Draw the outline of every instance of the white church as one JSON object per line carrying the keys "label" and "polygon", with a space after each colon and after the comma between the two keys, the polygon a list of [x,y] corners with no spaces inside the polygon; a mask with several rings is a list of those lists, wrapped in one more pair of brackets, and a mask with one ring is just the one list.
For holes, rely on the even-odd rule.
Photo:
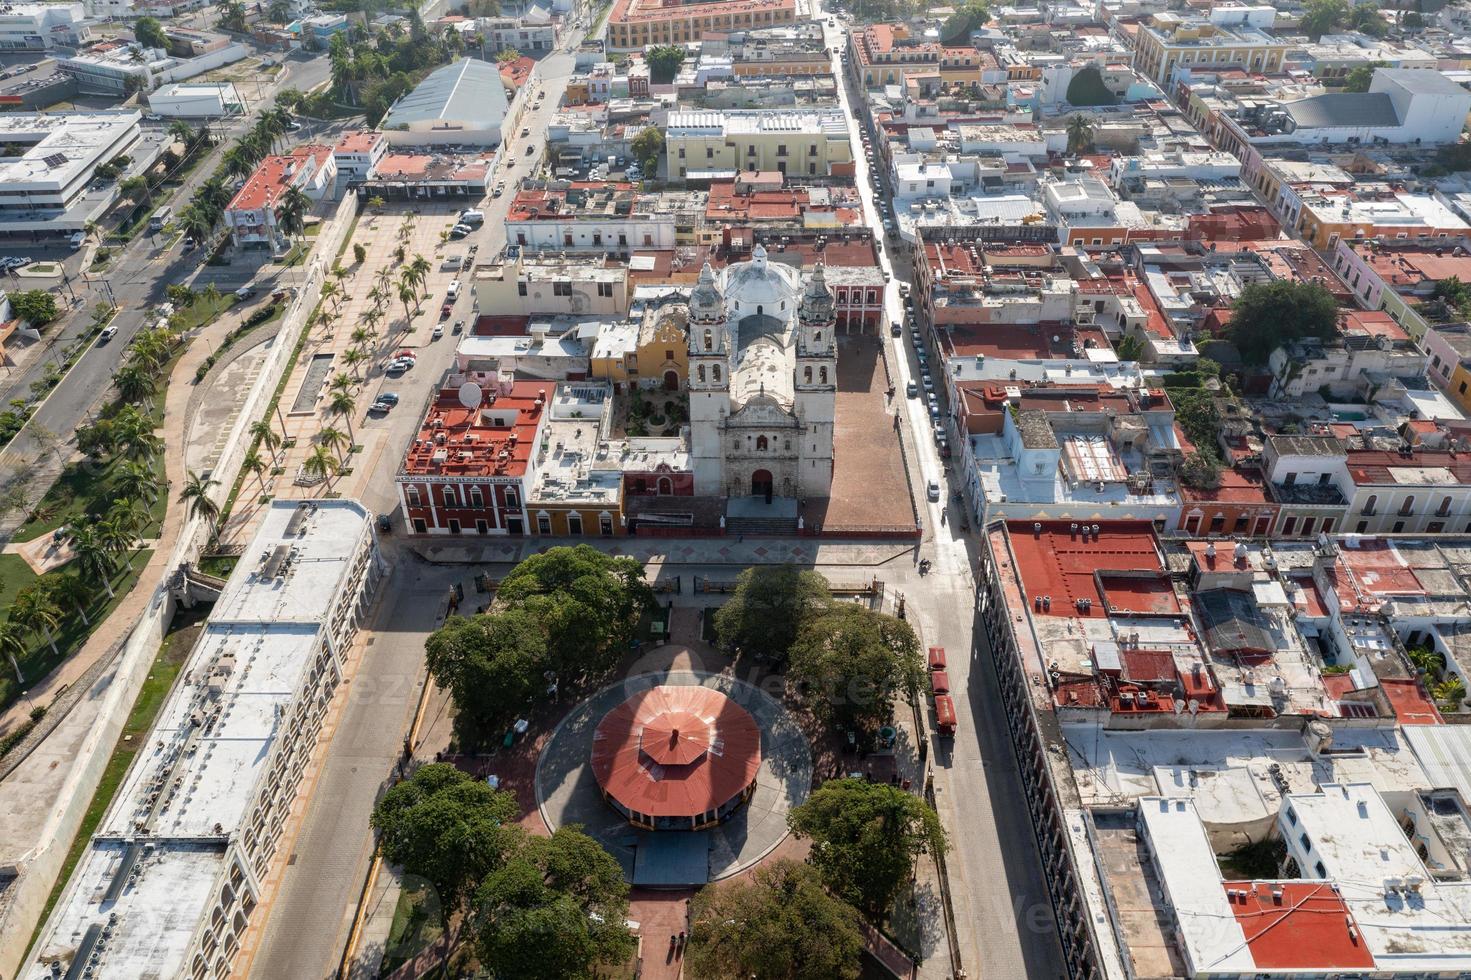
{"label": "white church", "polygon": [[827,498],[832,482],[837,359],[834,296],[826,284],[821,262],[806,278],[793,266],[769,261],[764,247],[756,246],[749,262],[731,264],[716,274],[707,262],[689,298],[689,357],[690,445],[696,495],[772,498]]}

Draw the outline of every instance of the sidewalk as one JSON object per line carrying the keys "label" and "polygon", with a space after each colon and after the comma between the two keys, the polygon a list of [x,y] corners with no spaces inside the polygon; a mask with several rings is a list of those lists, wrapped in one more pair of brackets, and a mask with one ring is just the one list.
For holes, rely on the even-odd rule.
{"label": "sidewalk", "polygon": [[[21,700],[0,715],[0,735],[29,719],[30,705],[49,705],[60,690],[80,680],[105,653],[131,632],[150,604],[157,586],[165,574],[187,514],[174,498],[174,489],[185,482],[185,437],[189,421],[188,405],[196,370],[208,356],[209,349],[238,324],[238,317],[225,315],[197,333],[176,364],[168,384],[163,427],[159,432],[164,444],[166,485],[162,491],[169,502],[153,552],[134,587],[106,620],[96,625],[83,647],[49,675],[29,688],[29,703]],[[199,342],[208,338],[212,344]],[[42,725],[37,732],[50,727]]]}
{"label": "sidewalk", "polygon": [[703,539],[607,537],[566,539],[542,537],[516,538],[462,538],[420,537],[406,541],[406,545],[428,561],[440,564],[513,564],[553,547],[588,544],[615,556],[630,556],[645,564],[656,563],[673,566],[694,565],[729,565],[736,569],[762,564],[882,566],[893,561],[912,562],[914,545],[900,542],[830,541],[823,539],[752,538],[726,537]]}

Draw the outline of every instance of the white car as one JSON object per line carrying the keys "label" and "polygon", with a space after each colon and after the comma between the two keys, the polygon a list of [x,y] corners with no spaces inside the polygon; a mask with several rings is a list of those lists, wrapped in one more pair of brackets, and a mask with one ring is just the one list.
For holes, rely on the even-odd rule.
{"label": "white car", "polygon": [[927,496],[929,501],[936,502],[940,499],[940,484],[934,480],[929,480],[927,487]]}
{"label": "white car", "polygon": [[114,324],[104,327],[99,336],[99,343],[105,343],[111,340],[118,332],[118,326]]}

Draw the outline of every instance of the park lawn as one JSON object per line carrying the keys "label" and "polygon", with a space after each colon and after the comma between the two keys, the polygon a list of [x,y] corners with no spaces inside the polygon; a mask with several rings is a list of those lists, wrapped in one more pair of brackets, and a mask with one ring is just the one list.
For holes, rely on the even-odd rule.
{"label": "park lawn", "polygon": [[193,302],[179,312],[180,330],[184,332],[196,329],[211,322],[221,314],[229,310],[238,300],[232,291],[220,295],[212,302],[203,293],[197,294]]}
{"label": "park lawn", "polygon": [[[152,549],[146,548],[131,553],[128,560],[114,575],[111,582],[115,594],[111,598],[101,586],[95,589],[93,599],[86,611],[88,621],[84,622],[73,606],[63,606],[60,626],[54,635],[57,651],[53,652],[43,636],[28,637],[30,645],[26,654],[18,658],[22,672],[30,682],[44,677],[79,650],[96,626],[104,621],[136,584],[151,557]],[[10,671],[0,672],[0,709],[5,708],[19,698],[23,689]],[[65,574],[67,567],[63,566],[47,575]]]}
{"label": "park lawn", "polygon": [[19,591],[36,581],[38,577],[22,557],[17,554],[0,554],[0,609],[8,609]]}
{"label": "park lawn", "polygon": [[[16,542],[27,542],[81,519],[105,517],[118,495],[112,489],[114,474],[124,462],[115,456],[103,465],[87,460],[69,463],[34,510],[29,520],[18,529],[12,539]],[[160,453],[151,462],[159,489],[150,509],[151,521],[140,533],[144,539],[156,536],[167,506],[166,474],[164,460]]]}
{"label": "park lawn", "polygon": [[[31,939],[33,943],[89,844],[92,836],[110,806],[140,746],[144,744],[151,727],[188,655],[200,630],[197,624],[204,616],[202,612],[192,616],[181,609],[170,632],[163,642],[104,771]],[[180,618],[188,620],[180,627]]]}
{"label": "park lawn", "polygon": [[422,884],[417,886],[405,886],[401,888],[393,917],[387,942],[380,976],[391,973],[440,937],[443,932],[443,923],[437,909],[426,905],[428,887]]}

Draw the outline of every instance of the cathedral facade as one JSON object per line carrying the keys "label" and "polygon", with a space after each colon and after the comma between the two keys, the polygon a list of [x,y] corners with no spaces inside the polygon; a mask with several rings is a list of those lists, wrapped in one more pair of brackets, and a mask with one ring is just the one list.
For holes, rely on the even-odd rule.
{"label": "cathedral facade", "polygon": [[764,248],[758,245],[747,262],[730,264],[717,275],[707,262],[689,298],[688,371],[691,458],[697,495],[815,498],[827,497],[831,489],[836,386],[835,301],[820,262],[808,276],[781,262],[770,262]]}

